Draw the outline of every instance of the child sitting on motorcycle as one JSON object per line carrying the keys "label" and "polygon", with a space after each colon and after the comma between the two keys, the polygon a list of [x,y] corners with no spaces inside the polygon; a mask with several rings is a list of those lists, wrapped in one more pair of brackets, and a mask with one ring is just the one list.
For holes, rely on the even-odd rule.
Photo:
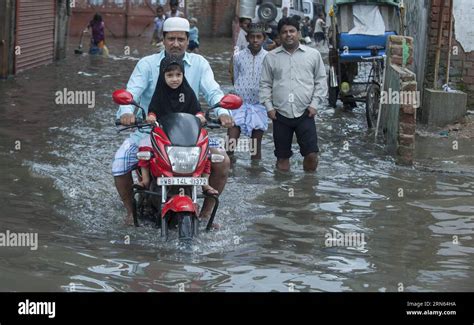
{"label": "child sitting on motorcycle", "polygon": [[[184,64],[181,59],[171,56],[165,56],[161,62],[160,67],[160,73],[155,92],[150,103],[148,111],[147,123],[156,123],[157,116],[162,117],[171,113],[185,113],[192,114],[199,118],[203,125],[206,121],[199,102],[193,90],[184,76]],[[141,168],[142,180],[138,185],[148,189],[151,181],[149,166],[149,161],[139,161],[138,166]],[[146,135],[139,144],[139,151],[151,151],[152,147],[150,137]],[[218,191],[208,185],[202,187],[205,194],[212,195],[219,195]],[[201,177],[209,178],[211,167],[211,163],[208,158],[204,172]]]}

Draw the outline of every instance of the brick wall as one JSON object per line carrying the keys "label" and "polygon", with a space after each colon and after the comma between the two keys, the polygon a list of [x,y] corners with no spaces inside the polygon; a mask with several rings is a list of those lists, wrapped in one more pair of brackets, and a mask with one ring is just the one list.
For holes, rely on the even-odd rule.
{"label": "brick wall", "polygon": [[232,22],[234,18],[235,14],[235,8],[236,0],[221,0],[217,1],[213,1],[213,22],[212,26],[213,36],[219,36],[217,37],[228,36],[232,36]]}
{"label": "brick wall", "polygon": [[188,13],[190,16],[195,17],[199,20],[198,26],[200,30],[200,34],[203,36],[224,37],[232,37],[232,22],[235,15],[235,7],[237,0],[192,0],[194,1],[187,0]]}
{"label": "brick wall", "polygon": [[212,17],[210,13],[212,12],[212,0],[195,0],[191,1],[187,0],[187,12],[190,17],[194,17],[198,19],[198,27],[200,32],[200,36],[208,36],[212,35]]}
{"label": "brick wall", "polygon": [[[232,37],[232,24],[235,13],[235,7],[238,0],[186,0],[186,12],[188,16],[197,18],[201,37]],[[85,0],[76,0],[76,5],[73,11],[70,35],[79,36],[95,12],[98,11],[103,15],[107,28],[106,35],[110,36],[112,32],[115,37],[123,37],[126,35],[125,30],[125,6],[116,6],[112,0],[104,1],[103,6],[92,6]],[[128,37],[144,36],[150,37],[153,30],[152,24],[155,13],[156,6],[151,5],[151,1],[146,1],[138,5],[131,5],[129,10],[128,31]],[[165,11],[169,9],[166,4]]]}
{"label": "brick wall", "polygon": [[[445,6],[443,21],[444,21],[443,27],[442,48],[438,81],[438,85],[444,85],[446,78],[446,71],[448,47],[449,13],[449,1],[441,0],[431,0],[431,13],[429,23],[429,36],[426,74],[425,79],[425,87],[429,88],[433,88],[434,71],[437,41],[437,37],[439,22],[439,16],[442,4]],[[474,108],[474,52],[465,53],[461,45],[455,40],[455,29],[454,31],[452,45],[454,49],[458,49],[458,54],[451,53],[450,85],[455,89],[463,91],[468,94],[468,107]],[[465,26],[465,28],[472,28],[472,26]]]}
{"label": "brick wall", "polygon": [[[415,147],[416,115],[416,109],[417,103],[390,102],[382,105],[382,126],[384,130],[385,141],[390,152],[395,153],[398,163],[410,166],[413,162],[413,155]],[[417,92],[417,87],[416,74],[409,69],[409,67],[413,68],[414,58],[414,39],[410,37],[396,36],[391,36],[388,41],[387,48],[388,64],[385,79],[385,84],[384,91],[392,93],[396,91],[399,95],[406,92]],[[405,47],[409,51],[404,51]]]}

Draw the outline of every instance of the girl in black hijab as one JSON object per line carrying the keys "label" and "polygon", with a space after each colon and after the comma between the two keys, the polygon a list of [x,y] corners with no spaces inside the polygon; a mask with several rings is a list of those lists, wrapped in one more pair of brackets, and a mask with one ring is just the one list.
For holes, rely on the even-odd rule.
{"label": "girl in black hijab", "polygon": [[[148,110],[149,115],[154,116],[162,117],[170,113],[187,113],[196,115],[200,118],[202,122],[205,122],[204,117],[201,111],[201,107],[196,95],[186,79],[185,76],[184,64],[182,60],[173,56],[165,56],[162,60],[160,66],[160,73],[153,97],[152,98]],[[198,116],[202,115],[202,119]]]}
{"label": "girl in black hijab", "polygon": [[[147,122],[154,123],[158,117],[162,117],[171,113],[186,113],[196,115],[204,125],[206,121],[199,102],[193,90],[187,81],[184,74],[184,64],[181,59],[171,56],[165,56],[162,60],[160,66],[160,73],[155,91],[149,106]],[[140,160],[139,163],[142,173],[142,182],[138,184],[148,189],[150,183],[149,162]],[[146,135],[139,145],[139,151],[147,151],[152,150],[150,138]],[[217,195],[219,192],[208,185],[203,187],[205,194]],[[208,178],[211,170],[211,164],[208,159],[205,170],[202,176]]]}

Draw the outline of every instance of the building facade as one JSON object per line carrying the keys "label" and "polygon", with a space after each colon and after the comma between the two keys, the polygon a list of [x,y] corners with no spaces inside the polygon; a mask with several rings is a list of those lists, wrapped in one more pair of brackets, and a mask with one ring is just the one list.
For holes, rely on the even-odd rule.
{"label": "building facade", "polygon": [[[153,30],[153,22],[156,12],[156,7],[162,4],[167,12],[169,9],[169,1],[165,0],[75,0],[71,25],[71,36],[79,36],[84,28],[92,18],[95,13],[100,13],[106,24],[106,31],[107,35],[115,37],[151,37]],[[198,19],[198,27],[200,30],[200,35],[210,37],[231,36],[232,32],[232,20],[235,14],[235,5],[238,0],[180,0],[180,10],[185,12],[187,17],[194,17]]]}
{"label": "building facade", "polygon": [[70,0],[0,0],[0,77],[5,78],[9,76],[31,68],[51,63],[55,60],[65,57],[66,46],[68,31],[68,19],[70,12],[69,8]]}
{"label": "building facade", "polygon": [[426,64],[425,88],[433,88],[434,82],[434,70],[437,44],[438,38],[439,16],[442,6],[445,6],[443,18],[442,47],[439,73],[437,83],[438,87],[446,83],[446,72],[448,51],[451,51],[450,77],[450,85],[453,89],[460,90],[468,94],[468,107],[474,110],[474,28],[472,28],[472,18],[474,14],[474,6],[472,0],[454,0],[454,29],[452,45],[450,50],[448,37],[449,23],[449,1],[439,0],[431,0],[431,8],[428,23],[428,41],[425,47],[427,49]]}

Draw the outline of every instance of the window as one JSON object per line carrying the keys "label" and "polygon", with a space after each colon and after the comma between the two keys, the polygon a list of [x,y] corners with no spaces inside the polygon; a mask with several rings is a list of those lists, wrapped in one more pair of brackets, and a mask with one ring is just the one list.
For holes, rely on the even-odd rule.
{"label": "window", "polygon": [[304,14],[308,14],[309,15],[311,11],[311,3],[307,2],[303,2],[303,10]]}
{"label": "window", "polygon": [[103,5],[103,0],[89,0],[89,4],[92,5],[96,6],[101,5]]}
{"label": "window", "polygon": [[302,0],[291,0],[290,3],[290,8],[295,10],[296,11],[301,11],[302,9]]}

